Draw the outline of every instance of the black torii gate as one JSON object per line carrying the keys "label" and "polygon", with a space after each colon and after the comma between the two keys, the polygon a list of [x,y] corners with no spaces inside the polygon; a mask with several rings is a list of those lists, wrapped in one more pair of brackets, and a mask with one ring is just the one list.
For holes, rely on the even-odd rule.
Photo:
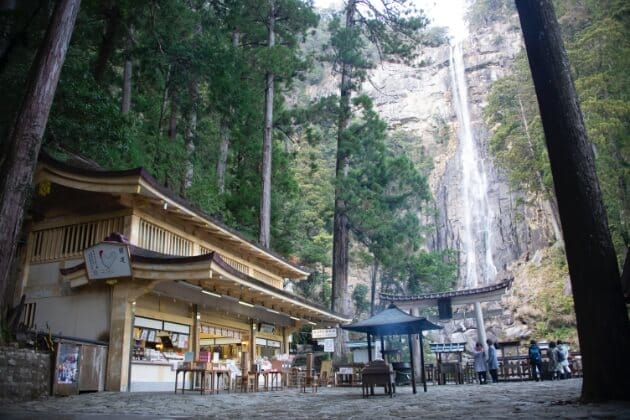
{"label": "black torii gate", "polygon": [[442,327],[433,323],[422,317],[416,317],[408,314],[400,309],[395,304],[390,304],[387,309],[368,319],[347,325],[341,326],[341,328],[351,331],[362,332],[367,333],[368,351],[368,359],[371,363],[371,336],[375,335],[380,337],[382,343],[383,341],[383,336],[394,335],[408,335],[410,355],[413,393],[416,394],[415,376],[413,363],[412,338],[412,334],[418,334],[421,355],[420,359],[421,365],[421,375],[425,393],[427,389],[424,367],[424,359],[422,331],[431,330],[442,329]]}

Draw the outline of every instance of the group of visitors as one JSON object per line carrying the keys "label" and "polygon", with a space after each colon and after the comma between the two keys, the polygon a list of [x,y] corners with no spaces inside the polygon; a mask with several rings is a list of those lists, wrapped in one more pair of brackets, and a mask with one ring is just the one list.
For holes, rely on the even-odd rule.
{"label": "group of visitors", "polygon": [[[474,363],[474,368],[480,384],[488,384],[487,373],[489,372],[493,383],[498,382],[498,361],[496,348],[492,340],[488,339],[486,342],[488,347],[487,356],[481,343],[477,342],[473,351]],[[549,360],[548,369],[550,379],[566,379],[571,377],[571,370],[568,359],[569,351],[568,344],[558,340],[549,342],[547,354]],[[542,381],[544,376],[543,371],[542,354],[540,348],[535,340],[531,340],[528,352],[528,356],[532,372],[533,379],[536,381]]]}
{"label": "group of visitors", "polygon": [[488,355],[486,356],[484,349],[481,343],[477,342],[473,352],[474,360],[474,367],[480,384],[487,384],[487,372],[489,372],[493,383],[498,383],[498,361],[496,348],[492,340],[488,339],[486,341],[488,348]]}
{"label": "group of visitors", "polygon": [[[558,340],[556,341],[550,341],[547,350],[547,355],[549,360],[548,369],[551,379],[565,379],[571,377],[571,371],[568,360],[569,350],[568,344]],[[531,340],[528,352],[529,359],[533,377],[535,381],[543,380],[543,373],[542,356],[540,348],[535,340]]]}

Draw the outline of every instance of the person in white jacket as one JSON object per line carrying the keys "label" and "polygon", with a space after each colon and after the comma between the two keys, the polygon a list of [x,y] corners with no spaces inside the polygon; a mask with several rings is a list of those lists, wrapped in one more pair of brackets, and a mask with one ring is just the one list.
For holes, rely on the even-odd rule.
{"label": "person in white jacket", "polygon": [[569,354],[569,347],[567,343],[560,341],[562,340],[557,340],[557,345],[558,351],[562,352],[562,359],[559,363],[562,369],[565,378],[570,378],[572,373],[570,367],[568,358]]}
{"label": "person in white jacket", "polygon": [[487,384],[487,367],[485,353],[483,347],[481,343],[477,343],[473,351],[474,363],[474,367],[476,372],[478,376],[479,382],[481,384]]}

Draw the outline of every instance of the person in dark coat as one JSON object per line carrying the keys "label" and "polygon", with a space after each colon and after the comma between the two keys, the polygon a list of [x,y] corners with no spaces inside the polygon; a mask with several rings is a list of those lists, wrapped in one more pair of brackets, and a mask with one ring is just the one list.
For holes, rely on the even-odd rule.
{"label": "person in dark coat", "polygon": [[531,340],[528,352],[528,355],[532,373],[533,378],[535,381],[539,381],[539,374],[542,382],[543,376],[542,357],[540,349],[535,340]]}

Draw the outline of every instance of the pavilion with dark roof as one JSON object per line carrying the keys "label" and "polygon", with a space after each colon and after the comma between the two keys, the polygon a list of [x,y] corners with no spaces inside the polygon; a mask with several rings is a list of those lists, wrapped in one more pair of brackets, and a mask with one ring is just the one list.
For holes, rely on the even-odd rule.
{"label": "pavilion with dark roof", "polygon": [[409,344],[412,377],[411,382],[413,393],[416,393],[413,351],[412,348],[412,335],[418,337],[420,344],[420,365],[421,379],[424,386],[424,391],[427,392],[426,379],[424,372],[424,361],[422,345],[422,331],[442,329],[442,327],[431,322],[425,318],[409,315],[393,304],[390,304],[387,309],[375,315],[368,319],[351,324],[342,326],[342,328],[351,331],[367,333],[368,351],[368,357],[371,362],[371,338],[375,336],[380,337],[382,350],[384,347],[384,336],[399,335],[407,335]]}
{"label": "pavilion with dark roof", "polygon": [[[486,334],[481,306],[481,302],[498,301],[503,297],[513,282],[513,278],[507,278],[497,283],[477,288],[452,291],[411,295],[400,295],[385,293],[380,293],[380,298],[381,302],[393,304],[406,311],[410,311],[415,315],[419,315],[421,309],[426,308],[438,308],[439,315],[440,319],[450,319],[452,316],[452,306],[467,305],[471,304],[474,305],[478,337],[478,341],[485,346],[486,340]],[[414,356],[417,360],[420,356],[419,353],[416,349]]]}

